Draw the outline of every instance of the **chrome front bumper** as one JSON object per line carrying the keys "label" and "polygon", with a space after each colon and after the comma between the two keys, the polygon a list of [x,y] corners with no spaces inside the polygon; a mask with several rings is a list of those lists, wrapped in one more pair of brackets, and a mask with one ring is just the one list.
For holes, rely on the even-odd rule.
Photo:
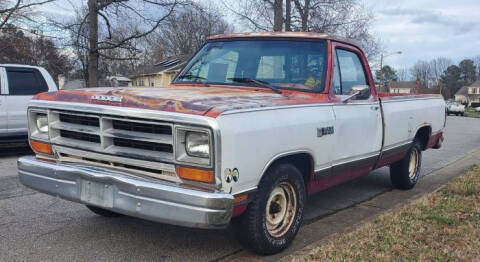
{"label": "chrome front bumper", "polygon": [[89,166],[73,164],[61,164],[39,160],[32,156],[25,156],[18,160],[19,177],[22,184],[39,191],[76,202],[96,206],[119,213],[158,222],[190,227],[205,228],[223,228],[227,226],[231,218],[234,201],[233,195],[219,192],[206,192],[198,190],[184,188],[174,183],[159,181],[152,182],[151,180],[130,176],[127,174],[106,169]]}

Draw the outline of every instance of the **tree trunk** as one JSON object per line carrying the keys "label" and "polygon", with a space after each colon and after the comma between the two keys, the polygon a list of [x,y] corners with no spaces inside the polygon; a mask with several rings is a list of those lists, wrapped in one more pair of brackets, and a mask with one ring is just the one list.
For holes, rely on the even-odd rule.
{"label": "tree trunk", "polygon": [[278,31],[282,31],[283,29],[283,0],[274,0],[273,9],[274,7],[274,25],[273,30],[277,32]]}
{"label": "tree trunk", "polygon": [[302,15],[302,31],[308,31],[308,24],[310,9],[310,0],[305,0],[305,4],[304,11]]}
{"label": "tree trunk", "polygon": [[88,87],[98,87],[98,65],[99,61],[98,38],[98,7],[97,0],[88,0],[88,28],[89,52],[88,75]]}
{"label": "tree trunk", "polygon": [[293,0],[286,0],[286,9],[285,26],[285,31],[290,32],[288,31],[292,31],[291,26],[291,1]]}

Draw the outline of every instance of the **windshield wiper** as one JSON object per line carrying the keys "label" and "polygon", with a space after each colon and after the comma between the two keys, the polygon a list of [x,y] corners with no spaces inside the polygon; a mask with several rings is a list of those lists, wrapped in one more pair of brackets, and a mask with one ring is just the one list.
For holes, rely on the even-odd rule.
{"label": "windshield wiper", "polygon": [[230,80],[234,82],[243,83],[253,83],[257,85],[258,86],[268,88],[275,92],[275,93],[282,94],[281,91],[278,90],[278,88],[265,81],[249,78],[231,78],[227,79]]}
{"label": "windshield wiper", "polygon": [[197,80],[207,80],[207,78],[199,76],[196,76],[192,74],[184,74],[186,75],[182,75],[177,78],[182,79]]}

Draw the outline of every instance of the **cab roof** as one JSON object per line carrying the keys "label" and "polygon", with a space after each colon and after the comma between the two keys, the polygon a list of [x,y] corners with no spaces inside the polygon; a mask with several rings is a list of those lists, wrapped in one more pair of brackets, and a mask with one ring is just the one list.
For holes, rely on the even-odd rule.
{"label": "cab roof", "polygon": [[210,36],[207,40],[235,39],[240,38],[293,38],[314,39],[319,39],[332,40],[347,43],[355,46],[359,46],[358,42],[353,40],[338,36],[312,32],[249,32],[245,33],[241,33],[223,34]]}

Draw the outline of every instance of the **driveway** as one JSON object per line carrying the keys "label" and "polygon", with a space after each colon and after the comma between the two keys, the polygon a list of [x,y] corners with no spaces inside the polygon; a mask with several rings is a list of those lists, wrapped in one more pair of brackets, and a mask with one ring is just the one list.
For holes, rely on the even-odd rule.
{"label": "driveway", "polygon": [[[191,229],[155,223],[143,220],[127,217],[111,219],[96,216],[83,206],[29,190],[19,184],[16,174],[16,159],[19,155],[28,154],[23,147],[16,148],[0,147],[0,261],[24,260],[103,260],[196,261],[204,261],[226,259],[233,254],[237,256],[243,250],[233,237],[231,230],[207,230]],[[382,168],[349,183],[329,189],[310,198],[306,215],[307,224],[333,213],[350,207],[392,190],[388,175],[388,168]],[[430,150],[424,153],[423,160],[422,175],[427,175],[433,171],[445,166],[472,151],[480,148],[480,119],[457,117],[448,117],[445,145],[439,150]]]}

